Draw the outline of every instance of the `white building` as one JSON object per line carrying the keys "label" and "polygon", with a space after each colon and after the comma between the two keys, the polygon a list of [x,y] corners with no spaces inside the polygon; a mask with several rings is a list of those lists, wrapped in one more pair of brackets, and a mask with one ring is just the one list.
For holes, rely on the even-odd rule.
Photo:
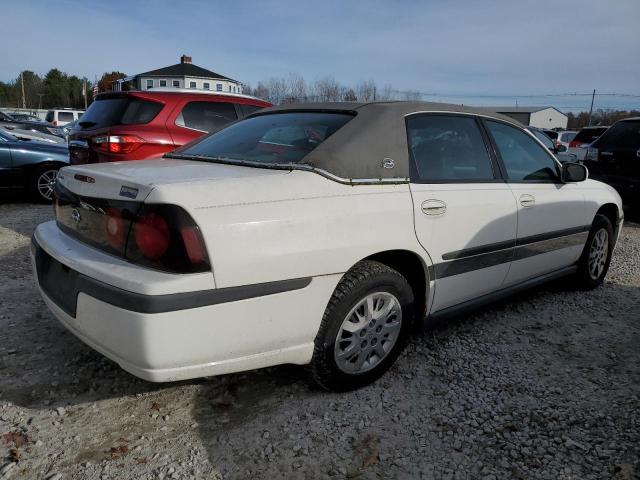
{"label": "white building", "polygon": [[520,122],[525,125],[545,129],[567,129],[568,117],[553,106],[541,106],[539,107],[484,107],[498,113],[506,115]]}
{"label": "white building", "polygon": [[238,81],[203,68],[193,64],[190,56],[182,55],[178,64],[142,73],[124,78],[113,83],[113,91],[119,91],[128,89],[145,90],[156,88],[170,88],[210,90],[231,93],[242,93],[242,84]]}

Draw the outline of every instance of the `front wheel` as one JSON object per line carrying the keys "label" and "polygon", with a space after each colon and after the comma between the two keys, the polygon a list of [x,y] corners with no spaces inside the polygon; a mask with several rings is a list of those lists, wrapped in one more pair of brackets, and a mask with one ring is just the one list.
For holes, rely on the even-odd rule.
{"label": "front wheel", "polygon": [[606,216],[600,215],[596,215],[588,236],[583,252],[578,263],[577,279],[580,287],[587,289],[592,289],[602,284],[607,273],[610,263],[614,244],[613,229],[611,222]]}
{"label": "front wheel", "polygon": [[336,288],[325,311],[321,325],[315,341],[315,347],[311,365],[312,374],[318,384],[328,390],[337,391],[353,390],[371,383],[388,370],[404,347],[413,322],[413,292],[407,281],[399,272],[375,261],[361,261],[346,273]]}
{"label": "front wheel", "polygon": [[52,166],[48,166],[39,168],[33,172],[30,181],[29,189],[31,193],[32,198],[37,201],[43,203],[49,203],[52,201],[55,184],[59,168]]}

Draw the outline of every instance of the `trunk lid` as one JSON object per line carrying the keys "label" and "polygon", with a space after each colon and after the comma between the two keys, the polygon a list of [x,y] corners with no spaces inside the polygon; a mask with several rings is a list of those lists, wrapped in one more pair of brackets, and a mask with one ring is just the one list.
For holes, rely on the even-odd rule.
{"label": "trunk lid", "polygon": [[75,165],[66,167],[59,172],[58,180],[63,187],[80,196],[129,201],[144,201],[155,186],[181,183],[217,181],[224,181],[234,179],[245,179],[286,174],[289,170],[276,170],[220,164],[201,161],[163,159],[161,160],[152,160],[117,162],[88,165]]}

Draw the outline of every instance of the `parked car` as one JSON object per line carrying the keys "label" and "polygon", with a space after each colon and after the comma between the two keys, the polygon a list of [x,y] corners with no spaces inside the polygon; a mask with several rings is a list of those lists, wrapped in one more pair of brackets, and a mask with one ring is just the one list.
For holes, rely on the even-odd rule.
{"label": "parked car", "polygon": [[549,151],[555,155],[558,160],[562,163],[569,162],[576,162],[577,160],[576,156],[567,152],[567,148],[562,145],[558,146],[553,141],[548,135],[545,130],[540,129],[533,127],[529,126],[525,128],[534,135]]}
{"label": "parked car", "polygon": [[558,132],[556,139],[555,137],[555,142],[558,147],[562,144],[568,151],[570,143],[574,139],[578,132],[574,131],[562,131]]}
{"label": "parked car", "polygon": [[77,124],[77,121],[73,121],[68,123],[62,127],[61,126],[61,131],[64,137],[65,141],[67,141],[68,142],[70,134],[73,129]]}
{"label": "parked car", "polygon": [[593,126],[582,128],[576,135],[569,145],[569,153],[576,155],[577,159],[580,161],[584,160],[587,147],[592,143],[608,129],[608,126]]}
{"label": "parked car", "polygon": [[11,115],[11,117],[17,120],[24,121],[29,121],[42,123],[46,122],[44,120],[34,115],[18,112],[13,112],[9,114]]}
{"label": "parked car", "polygon": [[68,150],[66,144],[56,144],[39,141],[19,139],[4,129],[0,129],[0,189],[9,190],[26,189],[35,201],[50,202],[53,195],[53,189],[58,171],[63,166],[68,165]]}
{"label": "parked car", "polygon": [[39,122],[23,120],[19,120],[4,112],[0,112],[0,126],[6,129],[14,129],[38,131],[40,132],[57,136],[61,136],[60,130],[56,127],[44,122]]}
{"label": "parked car", "polygon": [[92,104],[69,136],[71,163],[78,164],[159,158],[164,154],[209,132],[213,132],[255,111],[272,104],[249,96],[179,89],[115,92],[100,94]]}
{"label": "parked car", "polygon": [[622,120],[617,122],[598,138],[587,150],[586,157],[584,162],[594,177],[614,187],[626,202],[635,206],[640,206],[640,117],[635,117]]}
{"label": "parked car", "polygon": [[150,381],[168,381],[233,372],[284,363],[309,364],[315,380],[329,390],[349,390],[371,383],[393,364],[414,327],[426,317],[446,317],[554,278],[572,274],[571,283],[590,289],[603,283],[624,216],[619,195],[609,186],[586,178],[588,169],[577,163],[561,163],[511,118],[461,106],[415,102],[305,104],[265,109],[166,155],[163,160],[72,166],[62,169],[56,186],[55,219],[37,226],[32,249],[38,285],[48,307],[71,332],[130,372]]}
{"label": "parked car", "polygon": [[20,140],[33,140],[42,142],[49,143],[57,144],[66,143],[65,139],[57,136],[51,135],[37,131],[17,129],[7,124],[0,124],[0,128],[4,128],[7,132]]}
{"label": "parked car", "polygon": [[63,126],[71,122],[78,121],[85,112],[81,110],[65,109],[53,109],[48,111],[46,115],[45,120],[55,126]]}

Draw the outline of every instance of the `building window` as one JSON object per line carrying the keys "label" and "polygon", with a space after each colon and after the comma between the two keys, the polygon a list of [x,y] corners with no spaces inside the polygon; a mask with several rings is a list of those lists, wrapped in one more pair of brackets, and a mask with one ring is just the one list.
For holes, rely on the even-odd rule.
{"label": "building window", "polygon": [[159,82],[159,86],[162,87],[166,87],[167,85],[167,81],[165,80],[160,80]]}
{"label": "building window", "polygon": [[218,91],[222,91],[223,89],[223,85],[220,83],[219,82],[216,86],[216,90]]}
{"label": "building window", "polygon": [[190,81],[190,88],[191,88],[195,89],[196,87],[196,82],[194,81]]}
{"label": "building window", "polygon": [[203,89],[208,90],[210,89],[210,83],[208,82],[204,82],[203,85]]}
{"label": "building window", "polygon": [[149,89],[154,87],[154,80],[152,79],[147,79],[146,82],[146,88]]}
{"label": "building window", "polygon": [[231,85],[228,86],[229,91],[230,93],[232,88]]}
{"label": "building window", "polygon": [[180,81],[178,80],[174,80],[173,79],[172,84],[174,88],[179,88],[180,86]]}

